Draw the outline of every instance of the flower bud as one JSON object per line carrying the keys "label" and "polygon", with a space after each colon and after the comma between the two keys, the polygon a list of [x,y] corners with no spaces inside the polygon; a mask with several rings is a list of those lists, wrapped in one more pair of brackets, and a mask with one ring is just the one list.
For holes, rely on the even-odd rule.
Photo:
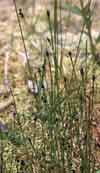
{"label": "flower bud", "polygon": [[51,11],[47,10],[47,16],[50,17],[50,12]]}
{"label": "flower bud", "polygon": [[81,67],[80,72],[81,76],[83,77],[84,76],[84,72],[83,67]]}

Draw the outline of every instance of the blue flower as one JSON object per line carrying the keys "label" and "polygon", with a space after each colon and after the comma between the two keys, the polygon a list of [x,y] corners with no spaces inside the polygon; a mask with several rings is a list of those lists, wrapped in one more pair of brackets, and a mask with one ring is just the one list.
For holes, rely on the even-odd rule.
{"label": "blue flower", "polygon": [[9,131],[8,130],[5,124],[1,122],[0,123],[0,131],[5,133]]}

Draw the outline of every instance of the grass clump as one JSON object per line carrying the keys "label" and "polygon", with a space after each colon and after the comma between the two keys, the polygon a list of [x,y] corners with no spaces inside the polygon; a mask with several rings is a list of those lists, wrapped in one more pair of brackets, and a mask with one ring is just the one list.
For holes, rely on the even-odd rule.
{"label": "grass clump", "polygon": [[[87,14],[84,10],[84,5],[82,0],[80,0],[81,7],[80,12],[82,15],[83,23],[87,30],[87,34],[89,38],[86,42],[85,48],[84,61],[82,62],[79,58],[80,45],[84,28],[81,33],[79,43],[77,47],[75,57],[73,57],[73,52],[69,50],[67,53],[67,57],[63,56],[62,35],[61,36],[61,46],[59,50],[58,45],[58,17],[61,16],[61,8],[59,15],[58,10],[58,6],[62,4],[55,0],[54,3],[54,23],[52,28],[51,19],[51,12],[47,9],[47,19],[50,38],[47,38],[46,42],[46,46],[41,66],[33,73],[29,59],[20,19],[16,5],[16,1],[14,0],[14,3],[24,48],[26,59],[27,71],[26,76],[26,80],[31,82],[28,83],[31,97],[30,103],[31,107],[29,111],[25,111],[24,107],[22,112],[20,112],[17,107],[14,93],[11,86],[10,88],[14,103],[14,110],[13,115],[14,117],[12,125],[8,125],[8,132],[2,123],[0,126],[1,148],[1,172],[13,173],[14,172],[19,173],[26,172],[34,173],[32,172],[63,173],[70,173],[74,172],[85,173],[95,173],[97,170],[95,151],[96,143],[93,139],[92,134],[92,122],[95,115],[95,108],[98,97],[97,93],[98,77],[97,79],[98,71],[95,67],[99,67],[94,60],[96,55],[96,51],[91,34],[91,25],[90,21],[91,17],[89,12],[87,19]],[[91,49],[91,58],[89,58],[88,51],[88,41]],[[64,71],[64,62],[66,62],[69,68]],[[8,156],[5,157],[5,153],[8,148]],[[90,11],[90,2],[87,7]],[[60,26],[62,29],[62,22]],[[76,12],[76,8],[73,10]]]}

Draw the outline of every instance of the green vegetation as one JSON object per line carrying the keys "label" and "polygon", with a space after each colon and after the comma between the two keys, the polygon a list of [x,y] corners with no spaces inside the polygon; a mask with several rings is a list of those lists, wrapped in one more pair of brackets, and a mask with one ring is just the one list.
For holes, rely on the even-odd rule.
{"label": "green vegetation", "polygon": [[[26,59],[26,63],[23,69],[24,76],[29,92],[23,89],[24,90],[19,91],[15,89],[9,83],[10,93],[13,99],[13,110],[11,119],[6,124],[0,121],[0,173],[75,173],[99,173],[100,169],[100,164],[97,163],[96,156],[96,151],[100,146],[96,146],[96,142],[93,136],[93,121],[95,117],[96,106],[100,101],[100,94],[99,71],[100,66],[97,57],[97,52],[96,48],[97,46],[92,37],[91,31],[92,25],[92,19],[91,0],[84,6],[84,1],[80,0],[80,8],[69,3],[65,3],[65,9],[70,11],[71,15],[75,14],[81,16],[83,23],[82,29],[76,50],[67,50],[67,57],[63,55],[62,20],[62,3],[54,0],[53,9],[53,17],[51,17],[51,13],[48,9],[45,17],[48,26],[49,34],[43,46],[45,46],[45,51],[38,55],[42,58],[41,66],[35,69],[31,69],[33,65],[28,56],[28,48],[26,44],[26,38],[24,38],[24,34],[22,21],[24,20],[24,15],[22,11],[17,9],[16,2],[17,1],[13,0],[17,17]],[[86,34],[87,38],[84,48],[84,56],[82,60],[80,57],[80,46],[82,42],[83,34]],[[60,43],[60,48],[58,45],[59,39],[58,28],[59,30],[58,21],[60,19],[60,28],[61,32]]]}

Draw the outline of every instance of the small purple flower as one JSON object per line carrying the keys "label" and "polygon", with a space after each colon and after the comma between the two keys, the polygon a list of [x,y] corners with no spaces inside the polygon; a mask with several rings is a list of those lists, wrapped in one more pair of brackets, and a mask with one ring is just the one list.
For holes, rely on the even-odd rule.
{"label": "small purple flower", "polygon": [[5,124],[1,122],[0,123],[0,131],[5,133],[9,131],[8,130]]}
{"label": "small purple flower", "polygon": [[16,117],[16,111],[13,111],[12,115],[15,120]]}
{"label": "small purple flower", "polygon": [[3,82],[6,87],[7,85],[8,87],[9,83],[8,79],[4,79],[4,82]]}
{"label": "small purple flower", "polygon": [[39,91],[38,90],[37,84],[35,83],[33,84],[32,80],[28,80],[27,83],[27,84],[29,91],[30,91],[35,94],[38,94]]}
{"label": "small purple flower", "polygon": [[48,85],[46,81],[45,82],[45,79],[39,87],[39,81],[37,85],[37,83],[33,83],[32,80],[28,80],[27,83],[28,89],[31,93],[36,94],[40,93],[39,92],[39,89],[47,90],[48,89]]}

